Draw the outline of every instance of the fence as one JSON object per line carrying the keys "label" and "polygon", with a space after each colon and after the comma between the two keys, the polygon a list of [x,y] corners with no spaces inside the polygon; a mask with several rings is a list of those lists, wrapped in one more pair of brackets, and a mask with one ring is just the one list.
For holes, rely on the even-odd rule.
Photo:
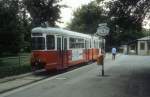
{"label": "fence", "polygon": [[30,54],[29,53],[27,54],[19,54],[18,56],[12,57],[6,57],[0,58],[0,77],[4,77],[14,75],[20,74],[31,71],[30,62]]}

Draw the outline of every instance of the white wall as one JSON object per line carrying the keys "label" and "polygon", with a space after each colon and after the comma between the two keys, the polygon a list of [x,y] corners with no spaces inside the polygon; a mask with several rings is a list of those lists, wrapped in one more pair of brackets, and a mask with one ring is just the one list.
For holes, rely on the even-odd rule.
{"label": "white wall", "polygon": [[[147,45],[147,41],[138,41],[138,55],[147,55],[147,51],[148,49]],[[140,47],[141,49],[140,44],[143,43],[145,44],[145,48],[142,50],[141,51]]]}

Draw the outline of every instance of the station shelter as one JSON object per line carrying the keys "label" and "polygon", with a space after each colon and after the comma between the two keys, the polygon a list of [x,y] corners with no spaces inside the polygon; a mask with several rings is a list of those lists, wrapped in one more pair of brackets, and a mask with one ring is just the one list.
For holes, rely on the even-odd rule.
{"label": "station shelter", "polygon": [[143,55],[150,55],[150,36],[146,36],[148,37],[144,37],[131,42],[126,45],[121,46],[123,47],[123,52],[124,54],[128,54]]}

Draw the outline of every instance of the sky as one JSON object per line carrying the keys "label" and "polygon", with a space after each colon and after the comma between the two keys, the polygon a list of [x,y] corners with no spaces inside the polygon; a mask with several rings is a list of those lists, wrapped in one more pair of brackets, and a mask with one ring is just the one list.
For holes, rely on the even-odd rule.
{"label": "sky", "polygon": [[61,18],[62,16],[61,21],[62,22],[64,23],[59,23],[57,24],[61,27],[65,27],[67,24],[67,23],[71,22],[70,21],[73,17],[73,11],[74,11],[79,7],[85,4],[87,4],[92,1],[94,0],[62,0],[60,4],[64,4],[68,6],[68,8],[62,8],[61,11]]}

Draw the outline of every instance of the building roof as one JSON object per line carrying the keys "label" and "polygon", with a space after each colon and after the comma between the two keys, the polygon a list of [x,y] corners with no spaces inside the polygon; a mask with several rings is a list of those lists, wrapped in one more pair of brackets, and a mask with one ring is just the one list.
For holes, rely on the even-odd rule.
{"label": "building roof", "polygon": [[150,36],[146,36],[148,37],[144,37],[136,40],[141,41],[150,40]]}

